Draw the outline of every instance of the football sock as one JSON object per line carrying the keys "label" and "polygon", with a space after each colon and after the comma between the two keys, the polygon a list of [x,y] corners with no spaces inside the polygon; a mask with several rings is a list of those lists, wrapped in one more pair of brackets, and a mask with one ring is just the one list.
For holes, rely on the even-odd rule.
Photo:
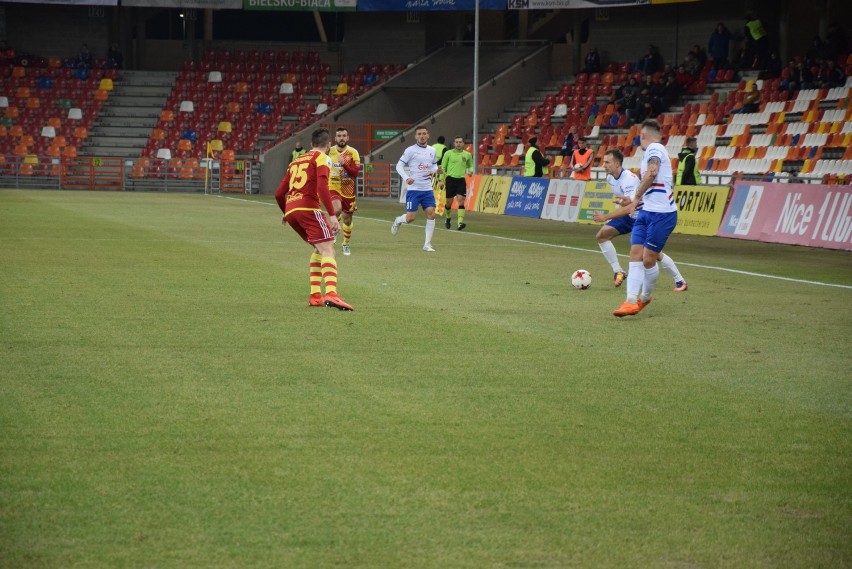
{"label": "football sock", "polygon": [[464,221],[465,211],[465,209],[463,203],[460,203],[458,207],[457,214],[457,221],[460,226]]}
{"label": "football sock", "polygon": [[436,222],[435,219],[427,219],[425,225],[425,244],[430,244],[434,231]]}
{"label": "football sock", "polygon": [[642,288],[643,288],[640,298],[644,301],[647,301],[650,297],[655,287],[659,274],[659,268],[656,263],[650,268],[644,268],[644,275]]}
{"label": "football sock", "polygon": [[598,244],[606,260],[611,266],[613,272],[624,272],[617,257],[616,250],[612,242],[608,240]]}
{"label": "football sock", "polygon": [[322,257],[318,252],[314,251],[311,255],[310,259],[309,268],[310,294],[321,293],[322,291],[321,285],[322,281],[322,272],[321,268],[322,262]]}
{"label": "football sock", "polygon": [[322,257],[322,279],[324,282],[326,294],[332,293],[336,293],[337,277],[337,265],[334,257]]}
{"label": "football sock", "polygon": [[627,277],[627,302],[636,303],[643,281],[644,271],[643,263],[640,261],[635,262],[630,261]]}
{"label": "football sock", "polygon": [[395,219],[395,223],[402,224],[408,223],[407,222],[407,216],[406,214],[402,214]]}
{"label": "football sock", "polygon": [[452,211],[451,206],[445,206],[445,214],[447,219],[451,219],[452,217]]}
{"label": "football sock", "polygon": [[343,236],[343,244],[348,245],[350,241],[351,236],[354,223],[354,221],[348,225],[341,223],[341,225]]}
{"label": "football sock", "polygon": [[661,258],[659,260],[660,265],[666,272],[670,274],[674,281],[676,283],[684,280],[677,267],[673,260],[668,256],[664,254],[661,254]]}

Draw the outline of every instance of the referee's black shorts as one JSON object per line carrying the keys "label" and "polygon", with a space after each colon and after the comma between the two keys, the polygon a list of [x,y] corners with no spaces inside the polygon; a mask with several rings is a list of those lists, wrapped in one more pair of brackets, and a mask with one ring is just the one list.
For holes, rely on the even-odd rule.
{"label": "referee's black shorts", "polygon": [[466,178],[455,178],[447,176],[445,180],[446,199],[449,200],[457,196],[462,197],[466,196]]}

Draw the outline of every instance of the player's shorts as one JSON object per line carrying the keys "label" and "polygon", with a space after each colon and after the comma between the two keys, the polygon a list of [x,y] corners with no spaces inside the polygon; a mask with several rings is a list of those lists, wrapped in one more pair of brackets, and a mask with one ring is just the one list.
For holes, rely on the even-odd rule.
{"label": "player's shorts", "polygon": [[452,199],[456,196],[462,197],[466,196],[466,178],[459,178],[447,177],[445,180],[445,184],[446,198],[448,201]]}
{"label": "player's shorts", "polygon": [[606,222],[605,225],[616,229],[619,235],[630,233],[633,229],[635,221],[634,218],[627,216],[613,219]]}
{"label": "player's shorts", "polygon": [[323,212],[316,209],[299,209],[288,212],[285,218],[290,227],[305,241],[310,244],[333,241],[335,237]]}
{"label": "player's shorts", "polygon": [[642,245],[646,248],[659,253],[663,248],[669,236],[674,229],[677,223],[677,212],[669,212],[663,213],[653,212],[649,212],[643,209],[639,211],[634,225],[631,237],[631,245]]}
{"label": "player's shorts", "polygon": [[331,192],[333,202],[334,200],[340,201],[341,205],[341,211],[347,213],[352,214],[357,211],[357,206],[355,197],[347,198],[334,191]]}
{"label": "player's shorts", "polygon": [[420,206],[425,210],[430,207],[432,208],[436,207],[436,202],[434,192],[431,190],[412,190],[409,188],[406,193],[406,212],[416,212]]}

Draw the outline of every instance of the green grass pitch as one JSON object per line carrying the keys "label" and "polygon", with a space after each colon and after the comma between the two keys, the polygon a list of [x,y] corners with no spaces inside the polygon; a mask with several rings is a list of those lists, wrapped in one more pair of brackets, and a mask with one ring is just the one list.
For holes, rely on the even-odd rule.
{"label": "green grass pitch", "polygon": [[[230,198],[182,194],[1,191],[0,213],[0,568],[329,568],[803,568],[852,566],[852,310],[852,256],[847,252],[675,235],[667,248],[691,286],[686,293],[674,293],[664,272],[653,304],[636,317],[616,319],[609,313],[624,300],[596,244],[593,226],[468,213],[465,232],[436,227],[434,254],[422,253],[424,216],[392,238],[389,221],[404,208],[389,200],[361,200],[349,257],[338,256],[340,294],[357,309],[353,312],[307,307],[309,249],[281,220],[270,196]],[[581,267],[595,276],[589,291],[572,290],[568,276]],[[615,240],[620,253],[629,249],[624,237]]]}

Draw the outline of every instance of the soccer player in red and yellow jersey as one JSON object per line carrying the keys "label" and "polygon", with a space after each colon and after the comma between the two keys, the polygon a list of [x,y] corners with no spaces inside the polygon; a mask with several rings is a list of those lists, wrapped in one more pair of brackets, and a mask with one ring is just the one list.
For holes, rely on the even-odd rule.
{"label": "soccer player in red and yellow jersey", "polygon": [[[337,294],[337,268],[334,249],[335,234],[341,229],[334,211],[334,206],[328,186],[330,165],[330,160],[326,153],[330,145],[330,134],[327,129],[318,129],[312,133],[312,149],[291,162],[275,193],[275,198],[283,214],[282,223],[289,224],[304,241],[314,248],[309,261],[310,289],[309,305],[334,307],[344,311],[354,309]],[[330,216],[327,220],[321,209],[322,204]]]}
{"label": "soccer player in red and yellow jersey", "polygon": [[344,127],[338,127],[335,133],[335,143],[328,152],[331,163],[329,186],[335,206],[335,213],[340,219],[343,236],[343,254],[346,256],[350,255],[350,241],[353,225],[352,217],[357,208],[355,200],[356,188],[356,179],[360,171],[360,157],[358,151],[348,145],[349,137],[348,130]]}

